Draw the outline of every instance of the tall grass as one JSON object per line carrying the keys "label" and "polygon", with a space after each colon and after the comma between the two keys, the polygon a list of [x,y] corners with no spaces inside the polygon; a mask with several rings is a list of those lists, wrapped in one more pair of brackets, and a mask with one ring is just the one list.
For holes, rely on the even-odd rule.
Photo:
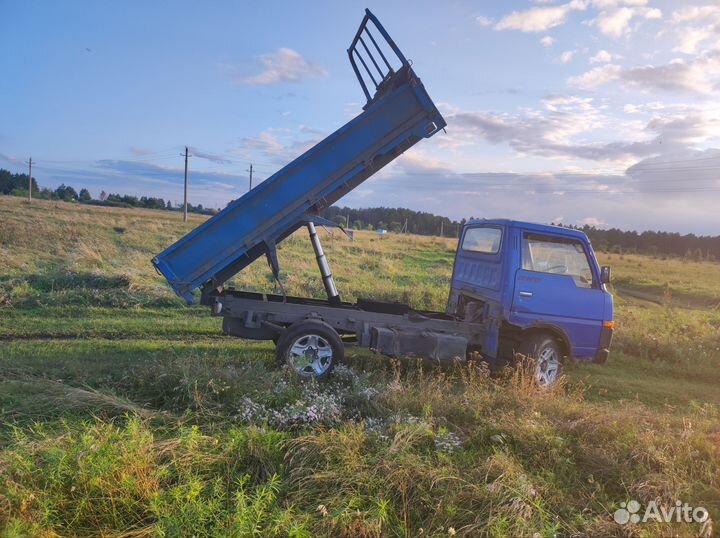
{"label": "tall grass", "polygon": [[[186,308],[151,267],[149,259],[189,229],[169,212],[90,207],[40,201],[27,207],[0,196],[0,518],[0,536],[90,537],[177,536],[407,537],[693,536],[710,531],[695,524],[616,525],[611,516],[621,501],[673,503],[676,499],[709,509],[715,521],[720,517],[720,391],[720,312],[713,303],[720,295],[719,265],[614,255],[602,260],[616,266],[618,328],[612,356],[606,365],[568,365],[563,382],[549,390],[539,390],[526,364],[491,377],[479,363],[434,367],[412,360],[392,361],[349,347],[345,362],[326,383],[305,382],[274,366],[273,345],[222,337],[218,322],[201,308]],[[370,297],[407,302],[417,308],[444,309],[453,262],[454,239],[362,233],[351,242],[338,233],[322,238],[343,298]],[[306,237],[300,232],[283,243],[279,254],[288,293],[322,298],[324,291]],[[235,279],[236,286],[273,292],[266,264],[260,259]],[[191,214],[192,226],[203,219]]]}
{"label": "tall grass", "polygon": [[[678,498],[713,510],[720,506],[720,448],[717,442],[718,409],[704,406],[689,411],[681,418],[654,413],[634,403],[618,408],[586,402],[580,391],[563,386],[541,391],[520,368],[496,380],[472,365],[441,371],[426,371],[412,364],[362,382],[352,368],[346,372],[347,384],[309,384],[316,396],[306,407],[324,397],[341,402],[341,415],[332,421],[272,423],[266,415],[238,417],[233,425],[229,407],[214,417],[228,426],[163,424],[129,414],[115,419],[73,420],[13,429],[11,443],[0,453],[2,517],[6,535],[133,536],[483,536],[608,536],[623,532],[610,518],[618,503],[631,498],[672,504]],[[287,398],[303,399],[282,375],[271,389],[254,394],[285,394],[265,400],[265,405],[280,414],[288,412]],[[627,534],[641,536],[696,536],[699,525],[648,524]],[[353,399],[362,394],[374,402],[359,416]]]}

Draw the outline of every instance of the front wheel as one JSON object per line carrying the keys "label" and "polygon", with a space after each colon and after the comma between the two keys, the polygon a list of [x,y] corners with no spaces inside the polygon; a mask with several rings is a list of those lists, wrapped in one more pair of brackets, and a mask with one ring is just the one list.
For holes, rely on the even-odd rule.
{"label": "front wheel", "polygon": [[523,343],[521,347],[521,353],[526,356],[534,359],[534,374],[536,382],[542,386],[548,386],[554,384],[560,377],[562,370],[562,353],[561,348],[556,339],[547,333],[540,333],[528,337]]}
{"label": "front wheel", "polygon": [[278,365],[287,364],[301,376],[311,378],[323,378],[330,374],[336,365],[344,356],[344,346],[340,337],[332,327],[320,321],[303,321],[289,327],[277,343],[276,358]]}

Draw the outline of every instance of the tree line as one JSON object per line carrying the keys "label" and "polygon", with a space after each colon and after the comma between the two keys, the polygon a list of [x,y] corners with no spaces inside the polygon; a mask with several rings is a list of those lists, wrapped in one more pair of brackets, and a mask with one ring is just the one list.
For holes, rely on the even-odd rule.
{"label": "tree line", "polygon": [[[571,228],[581,230],[587,234],[595,249],[600,251],[630,254],[634,253],[712,261],[720,260],[720,236],[701,236],[671,232],[649,231],[642,232],[621,230],[616,228],[602,229],[587,225],[582,227],[574,226],[565,226]],[[373,230],[381,228],[393,232],[406,231],[413,234],[437,236],[442,232],[445,237],[456,237],[467,220],[456,221],[426,212],[420,212],[404,208],[390,208],[382,207],[355,209],[333,206],[325,210],[324,216],[343,226],[355,229],[364,229]]]}
{"label": "tree line", "polygon": [[616,228],[600,229],[587,225],[583,227],[572,227],[584,231],[596,250],[624,254],[638,253],[659,256],[685,258],[700,261],[713,261],[720,260],[720,236],[698,236],[694,234],[683,234],[671,232],[651,231],[638,232],[621,230]]}
{"label": "tree line", "polygon": [[420,212],[405,208],[393,208],[381,207],[354,209],[346,207],[331,206],[325,210],[324,216],[345,227],[356,229],[384,229],[391,232],[404,232],[421,235],[443,235],[447,237],[456,237],[465,221],[464,219],[458,222],[445,217],[426,212]]}
{"label": "tree line", "polygon": [[[616,228],[602,229],[587,225],[583,227],[567,226],[586,232],[596,250],[620,253],[636,253],[714,261],[720,259],[720,236],[701,236],[671,232],[649,231],[642,232],[621,230]],[[368,230],[384,229],[393,232],[404,232],[421,235],[457,237],[466,220],[457,221],[430,213],[403,208],[380,207],[353,209],[346,207],[333,206],[325,210],[324,216],[345,227]],[[71,186],[62,184],[54,190],[39,187],[35,177],[32,179],[32,194],[34,198],[65,201],[107,206],[167,210],[180,210],[169,201],[158,197],[136,196],[101,192],[97,198],[93,198],[89,191],[82,187],[78,192]],[[0,194],[27,197],[28,174],[15,174],[0,168]],[[218,210],[188,203],[188,212],[214,215]]]}
{"label": "tree line", "polygon": [[[102,192],[95,199],[86,188],[82,188],[78,191],[71,186],[63,184],[53,190],[38,185],[35,177],[32,177],[32,197],[38,199],[56,200],[114,207],[139,208],[166,210],[180,210],[181,206],[173,206],[170,200],[166,201],[159,197],[135,196]],[[0,194],[28,197],[28,174],[14,174],[7,170],[0,168]],[[213,208],[204,208],[202,204],[194,205],[188,203],[188,212],[212,215],[218,211]]]}

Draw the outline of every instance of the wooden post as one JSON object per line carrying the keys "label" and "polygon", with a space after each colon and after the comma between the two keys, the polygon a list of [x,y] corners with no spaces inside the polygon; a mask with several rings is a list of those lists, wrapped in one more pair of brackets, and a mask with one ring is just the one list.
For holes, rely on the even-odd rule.
{"label": "wooden post", "polygon": [[29,174],[28,185],[28,203],[32,203],[32,158],[30,157],[28,162],[29,166]]}
{"label": "wooden post", "polygon": [[188,148],[186,145],[184,156],[185,160],[184,177],[184,209],[183,218],[184,222],[187,222],[188,214],[188,156],[189,158],[188,152]]}

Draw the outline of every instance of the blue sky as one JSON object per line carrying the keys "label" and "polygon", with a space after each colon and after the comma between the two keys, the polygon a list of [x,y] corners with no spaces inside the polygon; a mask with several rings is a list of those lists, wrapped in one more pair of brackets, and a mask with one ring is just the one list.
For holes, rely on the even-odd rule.
{"label": "blue sky", "polygon": [[447,133],[425,140],[343,200],[348,206],[403,206],[455,217],[503,216],[537,221],[720,234],[720,23],[720,4],[711,1],[591,0],[504,2],[172,2],[28,2],[0,0],[0,167],[23,172],[28,156],[35,160],[34,174],[42,185],[87,187],[95,197],[102,191],[158,196],[178,202],[182,199],[182,148],[191,146],[191,201],[218,208],[247,190],[247,167],[252,161],[259,182],[359,112],[364,100],[345,53],[366,6],[373,10],[407,56],[448,121]]}

